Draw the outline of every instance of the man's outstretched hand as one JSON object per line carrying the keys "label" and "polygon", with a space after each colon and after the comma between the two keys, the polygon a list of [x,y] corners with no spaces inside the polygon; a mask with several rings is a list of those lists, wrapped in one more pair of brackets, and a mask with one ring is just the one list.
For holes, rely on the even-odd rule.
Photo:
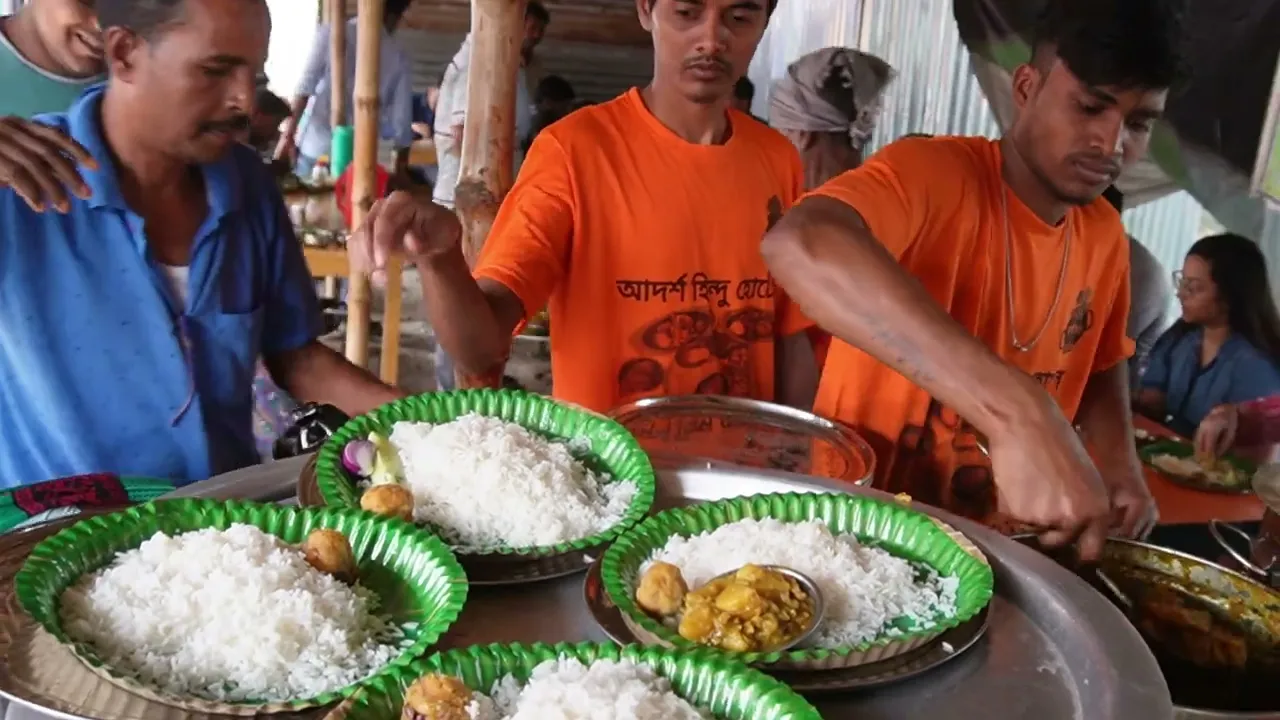
{"label": "man's outstretched hand", "polygon": [[1109,493],[1098,471],[1073,428],[1055,407],[1047,407],[1041,417],[1023,418],[1005,431],[988,435],[990,458],[1004,513],[1015,521],[1037,528],[1041,544],[1049,547],[1060,547],[1076,542],[1080,559],[1088,563],[1100,557],[1111,525]]}
{"label": "man's outstretched hand", "polygon": [[461,250],[461,226],[455,214],[450,210],[430,202],[422,201],[405,192],[396,192],[376,203],[361,225],[348,241],[348,258],[354,270],[370,274],[376,281],[380,281],[388,262],[396,253],[410,263],[420,263]]}

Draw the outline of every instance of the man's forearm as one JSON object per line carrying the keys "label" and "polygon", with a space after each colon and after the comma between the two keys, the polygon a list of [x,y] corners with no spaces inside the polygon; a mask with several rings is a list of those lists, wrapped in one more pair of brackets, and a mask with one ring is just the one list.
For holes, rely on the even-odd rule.
{"label": "man's forearm", "polygon": [[1133,438],[1133,421],[1129,403],[1128,373],[1127,364],[1122,362],[1110,369],[1090,375],[1076,417],[1076,421],[1105,481],[1109,484],[1124,480],[1142,483],[1143,474]]}
{"label": "man's forearm", "polygon": [[450,355],[463,374],[476,377],[486,376],[505,365],[510,349],[512,331],[523,316],[523,308],[513,294],[501,287],[482,288],[473,276],[460,247],[442,256],[417,262],[427,314],[438,342]]}
{"label": "man's forearm", "polygon": [[807,199],[783,218],[764,240],[762,252],[776,280],[809,317],[830,333],[878,358],[953,409],[988,436],[999,432],[1019,417],[1041,417],[1054,406],[1051,398],[1028,376],[1003,362],[950,316],[935,301],[872,236],[859,215],[848,206],[825,197]]}
{"label": "man's forearm", "polygon": [[296,350],[267,358],[266,364],[274,380],[298,401],[332,404],[351,416],[364,414],[386,403],[407,396],[404,392],[383,383],[371,373],[354,365],[341,355],[317,341]]}

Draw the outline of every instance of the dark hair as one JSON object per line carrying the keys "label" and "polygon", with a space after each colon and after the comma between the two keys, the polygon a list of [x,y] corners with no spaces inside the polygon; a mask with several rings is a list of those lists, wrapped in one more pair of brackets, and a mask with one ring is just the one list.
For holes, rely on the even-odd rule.
{"label": "dark hair", "polygon": [[550,24],[551,16],[547,8],[538,0],[530,0],[526,8],[526,17],[535,19],[545,26]]}
{"label": "dark hair", "polygon": [[413,0],[385,0],[383,11],[384,24],[390,27],[396,25],[407,11],[412,1]]}
{"label": "dark hair", "polygon": [[278,117],[282,120],[291,114],[291,109],[288,103],[277,95],[265,88],[261,88],[257,91],[256,98],[256,106],[259,113],[266,116],[273,117]]}
{"label": "dark hair", "polygon": [[104,30],[113,27],[125,28],[144,38],[151,38],[159,31],[179,21],[182,15],[184,0],[97,0],[95,9],[99,24]]}
{"label": "dark hair", "polygon": [[[1274,363],[1280,365],[1280,315],[1273,299],[1267,275],[1267,266],[1264,255],[1256,243],[1244,237],[1230,232],[1206,237],[1193,244],[1187,254],[1200,258],[1209,264],[1211,277],[1216,287],[1220,300],[1227,305],[1228,324],[1232,332],[1240,335]],[[1194,329],[1192,324],[1180,319],[1159,340],[1175,340]]]}
{"label": "dark hair", "polygon": [[750,102],[754,99],[755,88],[753,83],[748,78],[744,76],[737,81],[734,88],[734,98]]}
{"label": "dark hair", "polygon": [[560,102],[569,103],[576,99],[576,94],[574,88],[564,77],[557,75],[548,75],[540,80],[534,92],[534,101],[536,105],[546,102]]}
{"label": "dark hair", "polygon": [[1037,24],[1033,39],[1034,57],[1038,62],[1049,53],[1061,59],[1070,71],[1085,84],[1095,87],[1111,86],[1129,89],[1166,89],[1178,86],[1187,74],[1186,39],[1184,34],[1185,0],[1049,0]]}
{"label": "dark hair", "polygon": [[1102,197],[1115,208],[1117,212],[1123,212],[1124,208],[1124,196],[1115,185],[1110,185],[1102,192]]}

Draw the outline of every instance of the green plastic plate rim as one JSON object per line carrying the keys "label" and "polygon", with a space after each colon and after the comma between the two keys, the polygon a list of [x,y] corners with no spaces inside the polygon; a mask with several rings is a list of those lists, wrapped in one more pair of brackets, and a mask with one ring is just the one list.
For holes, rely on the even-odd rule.
{"label": "green plastic plate rim", "polygon": [[611,541],[648,514],[656,497],[656,477],[650,459],[630,432],[610,418],[530,392],[508,389],[480,389],[425,394],[394,401],[346,423],[330,437],[318,452],[315,472],[317,487],[325,504],[359,508],[360,491],[341,466],[341,451],[349,441],[366,438],[370,432],[387,433],[396,421],[443,423],[472,412],[503,419],[550,438],[569,440],[586,437],[591,443],[590,462],[597,464],[611,475],[610,481],[631,481],[637,486],[637,491],[619,523],[605,531],[588,537],[547,546],[474,548],[454,547],[455,551],[464,556],[478,557],[502,555],[532,557],[542,557],[592,549]]}
{"label": "green plastic plate rim", "polygon": [[670,680],[676,693],[700,708],[705,709],[726,720],[821,720],[821,715],[809,702],[786,685],[723,654],[705,650],[683,651],[650,646],[583,643],[584,644],[520,644],[475,646],[443,652],[417,661],[381,677],[352,699],[346,707],[345,720],[394,720],[399,718],[405,688],[424,674],[440,673],[457,677],[473,690],[489,693],[496,682],[509,673],[522,683],[537,665],[549,660],[568,657],[587,663],[600,659],[625,660],[648,665]]}
{"label": "green plastic plate rim", "polygon": [[[241,523],[255,526],[290,543],[300,543],[313,528],[332,528],[347,535],[359,565],[374,562],[389,568],[413,589],[425,617],[416,618],[416,640],[379,671],[352,685],[311,698],[294,699],[280,704],[302,708],[324,705],[349,697],[370,682],[425,655],[461,614],[469,590],[465,572],[450,549],[437,536],[402,521],[344,508],[305,508],[248,502],[199,499],[179,499],[153,502],[82,520],[39,542],[14,578],[15,593],[23,609],[60,642],[74,647],[81,658],[116,678],[131,679],[101,659],[91,644],[74,641],[63,631],[58,611],[62,592],[84,574],[105,566],[120,552],[135,548],[159,531],[171,534],[207,528],[224,528]],[[275,701],[241,701],[226,704],[252,706]]]}
{"label": "green plastic plate rim", "polygon": [[837,534],[853,534],[861,541],[876,545],[897,556],[930,566],[941,574],[958,576],[955,616],[937,619],[932,627],[891,636],[886,634],[857,646],[836,648],[808,648],[769,653],[728,653],[747,664],[769,664],[784,660],[794,663],[805,663],[839,657],[923,635],[944,632],[976,616],[990,601],[994,592],[994,574],[989,564],[968,552],[929,516],[898,503],[861,495],[833,493],[780,493],[741,497],[668,510],[653,516],[621,535],[605,553],[601,565],[601,581],[612,603],[635,623],[681,649],[702,647],[683,638],[639,608],[633,596],[640,567],[674,535],[692,536],[744,519],[774,518],[787,523],[821,519]]}
{"label": "green plastic plate rim", "polygon": [[[1191,443],[1180,440],[1167,438],[1154,441],[1138,449],[1139,456],[1145,464],[1151,465],[1154,458],[1159,455],[1169,455],[1181,458],[1193,457],[1195,453],[1194,447]],[[1250,475],[1256,474],[1258,468],[1256,463],[1237,456],[1228,454],[1221,458],[1237,469]]]}

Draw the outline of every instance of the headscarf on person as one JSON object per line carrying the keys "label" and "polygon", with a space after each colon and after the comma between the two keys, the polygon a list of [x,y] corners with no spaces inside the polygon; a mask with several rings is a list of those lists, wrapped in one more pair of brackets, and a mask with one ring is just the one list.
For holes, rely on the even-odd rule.
{"label": "headscarf on person", "polygon": [[[864,151],[871,139],[881,108],[883,93],[895,74],[891,66],[879,57],[848,48],[832,47],[809,53],[790,65],[785,76],[775,85],[771,98],[770,125],[784,134],[795,144],[803,159],[806,188],[811,189],[861,164]],[[808,331],[820,369],[824,362],[832,338],[824,331],[814,326]]]}
{"label": "headscarf on person", "polygon": [[[879,57],[849,48],[831,47],[804,56],[789,66],[785,75],[773,88],[769,124],[789,136],[805,156],[807,178],[813,186],[857,165],[872,136],[881,110],[883,93],[896,74],[891,66]],[[805,136],[826,136],[826,142],[810,142]],[[810,165],[825,166],[825,173]]]}

